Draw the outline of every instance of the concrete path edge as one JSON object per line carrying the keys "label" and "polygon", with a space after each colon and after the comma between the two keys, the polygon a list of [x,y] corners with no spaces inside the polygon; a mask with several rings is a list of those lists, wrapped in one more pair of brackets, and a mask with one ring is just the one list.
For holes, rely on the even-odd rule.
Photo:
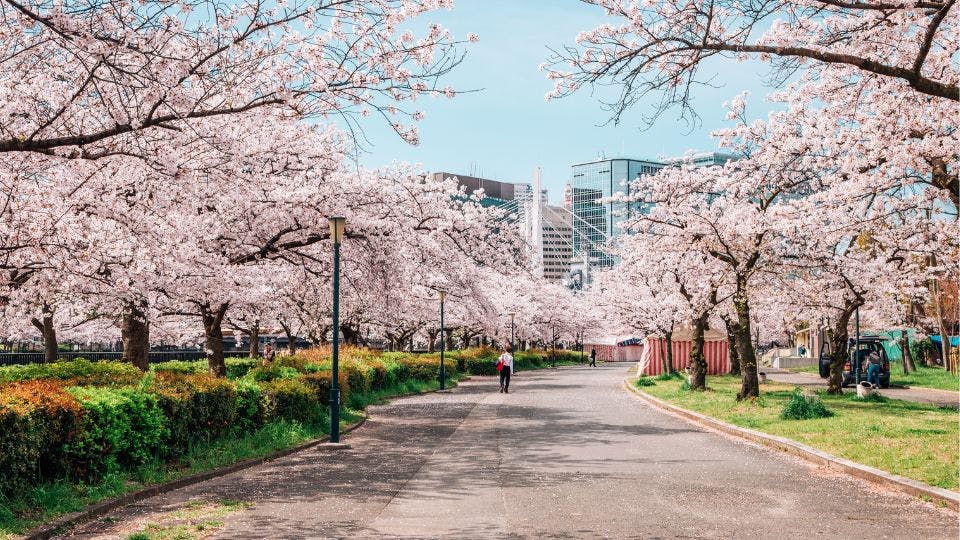
{"label": "concrete path edge", "polygon": [[[63,516],[32,530],[25,536],[25,540],[46,540],[74,526],[90,521],[115,509],[158,495],[242,470],[284,457],[320,445],[329,441],[329,437],[316,438],[262,457],[252,458],[219,468],[194,474],[125,494],[93,504],[80,511]],[[343,430],[342,434],[348,433],[362,426],[369,416],[364,415],[358,422]]]}
{"label": "concrete path edge", "polygon": [[804,459],[815,464],[837,470],[858,478],[919,498],[939,503],[955,511],[960,510],[960,494],[946,489],[928,485],[911,479],[889,473],[821,451],[793,440],[741,427],[695,412],[673,405],[640,390],[627,379],[623,383],[634,395],[650,405],[678,416],[692,423],[704,426],[778,450]]}

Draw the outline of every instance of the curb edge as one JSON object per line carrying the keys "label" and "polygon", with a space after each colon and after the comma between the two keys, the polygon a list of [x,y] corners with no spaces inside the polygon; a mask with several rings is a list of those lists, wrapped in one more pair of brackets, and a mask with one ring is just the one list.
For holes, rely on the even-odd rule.
{"label": "curb edge", "polygon": [[625,379],[623,385],[645,403],[678,416],[692,423],[705,426],[744,439],[802,458],[814,464],[841,471],[847,474],[918,498],[936,501],[955,511],[960,511],[960,494],[941,488],[889,473],[821,451],[793,440],[741,427],[695,412],[673,405],[646,393],[630,384],[629,380]]}

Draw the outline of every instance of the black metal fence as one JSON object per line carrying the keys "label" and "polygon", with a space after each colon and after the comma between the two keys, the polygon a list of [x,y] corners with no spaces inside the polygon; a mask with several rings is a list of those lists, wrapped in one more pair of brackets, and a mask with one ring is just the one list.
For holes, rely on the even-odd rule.
{"label": "black metal fence", "polygon": [[[203,350],[175,350],[171,351],[150,351],[149,356],[150,363],[156,363],[174,360],[189,361],[203,359],[207,356]],[[68,361],[83,358],[93,361],[114,360],[121,360],[123,352],[115,351],[67,351],[58,353],[58,360]],[[0,365],[9,365],[39,363],[44,362],[44,352],[24,352],[0,353]],[[246,351],[225,351],[225,355],[238,354],[245,354]]]}

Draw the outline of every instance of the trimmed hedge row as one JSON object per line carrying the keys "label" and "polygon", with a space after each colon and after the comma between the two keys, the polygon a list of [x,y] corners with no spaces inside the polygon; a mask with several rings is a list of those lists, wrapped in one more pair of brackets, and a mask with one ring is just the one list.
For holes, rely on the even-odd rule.
{"label": "trimmed hedge row", "polygon": [[[252,359],[227,359],[228,379],[218,379],[206,374],[206,362],[166,362],[152,366],[146,374],[127,364],[81,360],[0,368],[0,471],[0,500],[39,483],[63,478],[92,483],[107,474],[136,467],[151,461],[174,460],[189,452],[198,443],[255,430],[276,418],[315,424],[325,417],[332,380],[329,357],[321,349],[290,357],[280,357],[268,364]],[[349,348],[344,351],[339,377],[342,404],[359,408],[366,393],[385,391],[406,381],[435,381],[439,371],[439,354],[380,353]],[[452,351],[444,364],[448,378],[455,379],[461,374],[492,375],[498,351],[491,349]],[[523,352],[516,354],[517,366],[524,370],[550,363],[546,354]]]}

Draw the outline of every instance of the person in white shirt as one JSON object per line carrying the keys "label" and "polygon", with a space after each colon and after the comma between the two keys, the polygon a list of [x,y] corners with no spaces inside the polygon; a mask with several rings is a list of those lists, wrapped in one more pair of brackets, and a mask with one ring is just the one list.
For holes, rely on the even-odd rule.
{"label": "person in white shirt", "polygon": [[509,393],[509,385],[514,366],[512,352],[512,348],[508,345],[498,359],[498,363],[502,365],[499,373],[500,383],[500,393]]}

